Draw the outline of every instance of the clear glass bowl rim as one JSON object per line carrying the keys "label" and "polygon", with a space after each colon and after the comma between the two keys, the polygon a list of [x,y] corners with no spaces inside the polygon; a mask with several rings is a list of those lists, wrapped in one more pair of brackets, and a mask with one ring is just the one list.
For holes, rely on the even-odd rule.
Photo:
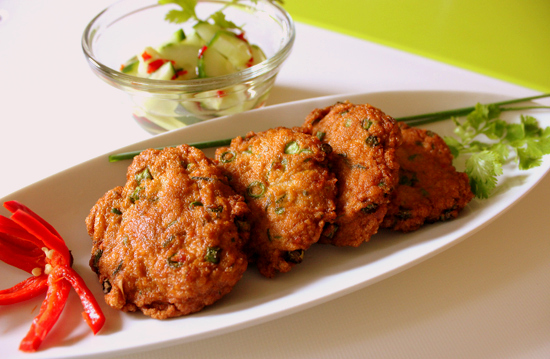
{"label": "clear glass bowl rim", "polygon": [[[261,63],[251,67],[229,75],[207,78],[188,80],[157,80],[128,75],[107,66],[95,58],[91,43],[93,30],[98,21],[101,21],[103,16],[114,7],[123,6],[128,3],[132,3],[132,0],[119,0],[103,10],[91,20],[84,30],[81,42],[83,51],[91,67],[100,74],[116,82],[119,86],[137,91],[141,90],[155,92],[159,91],[166,92],[193,92],[217,89],[242,83],[269,73],[281,65],[291,52],[296,34],[295,24],[289,13],[277,3],[261,0],[270,11],[282,16],[285,22],[284,27],[288,32],[286,37],[287,41],[274,55]],[[212,2],[225,3],[231,0],[197,0],[201,2]],[[249,6],[255,7],[251,1]],[[240,7],[244,3],[238,3]]]}

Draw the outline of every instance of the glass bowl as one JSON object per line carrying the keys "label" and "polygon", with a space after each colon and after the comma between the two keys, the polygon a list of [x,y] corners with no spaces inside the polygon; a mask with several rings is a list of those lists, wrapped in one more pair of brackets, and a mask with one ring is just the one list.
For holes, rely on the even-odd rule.
{"label": "glass bowl", "polygon": [[[164,20],[167,11],[178,8],[171,5],[159,5],[157,0],[120,0],[97,15],[87,26],[82,36],[82,47],[88,63],[95,74],[111,85],[126,92],[131,98],[133,117],[146,131],[155,134],[185,126],[212,118],[236,113],[260,107],[264,105],[281,67],[291,51],[295,37],[294,21],[283,8],[270,1],[258,0],[256,4],[249,0],[243,0],[229,6],[223,11],[227,19],[242,27],[249,42],[259,46],[267,57],[265,61],[235,73],[216,77],[185,80],[161,80],[137,77],[118,71],[123,63],[149,46],[162,45],[178,28],[190,33],[193,23],[174,24]],[[202,19],[229,4],[232,0],[199,0],[196,9],[198,17]]]}

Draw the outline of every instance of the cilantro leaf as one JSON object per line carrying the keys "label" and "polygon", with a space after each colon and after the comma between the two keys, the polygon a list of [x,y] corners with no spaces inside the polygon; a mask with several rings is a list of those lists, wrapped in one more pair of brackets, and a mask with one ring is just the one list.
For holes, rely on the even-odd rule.
{"label": "cilantro leaf", "polygon": [[[158,5],[163,5],[174,4],[179,6],[181,10],[171,9],[165,16],[165,20],[174,23],[183,23],[190,20],[201,21],[197,16],[195,9],[199,0],[158,0]],[[226,20],[224,12],[225,6],[222,10],[217,11],[208,17],[208,19],[212,19],[216,24],[223,28],[230,29],[242,29],[231,21]],[[283,0],[268,0],[269,2],[283,4]],[[239,2],[239,0],[232,0],[226,7]],[[259,0],[251,0],[252,4],[257,4]]]}
{"label": "cilantro leaf", "polygon": [[527,170],[539,166],[542,162],[542,157],[550,153],[550,127],[541,129],[537,120],[531,116],[521,116],[521,123],[508,123],[499,118],[501,112],[508,109],[502,109],[494,105],[483,105],[478,103],[462,122],[459,118],[453,118],[455,125],[454,133],[457,138],[446,137],[445,140],[455,158],[462,156],[466,156],[466,172],[470,178],[470,182],[473,193],[479,198],[487,198],[497,183],[497,176],[502,175],[502,166],[514,153],[519,170]]}
{"label": "cilantro leaf", "polygon": [[497,120],[492,121],[486,126],[486,130],[482,133],[484,134],[490,139],[491,139],[495,140],[500,138],[505,134],[507,126],[507,123],[504,121],[499,119],[495,119]]}
{"label": "cilantro leaf", "polygon": [[217,25],[223,28],[230,29],[241,29],[241,27],[237,26],[234,22],[226,20],[225,14],[221,11],[216,11],[218,12],[213,13],[210,17],[214,22]]}
{"label": "cilantro leaf", "polygon": [[198,20],[195,12],[195,8],[198,0],[159,0],[158,3],[160,5],[174,4],[180,6],[182,10],[171,10],[166,14],[165,19],[170,22],[177,23],[183,23],[191,19],[195,19]]}
{"label": "cilantro leaf", "polygon": [[517,154],[519,161],[518,166],[520,170],[527,170],[531,168],[538,167],[542,162],[542,155],[540,155],[540,151],[536,151],[536,147],[528,147],[524,148],[520,148],[517,150]]}
{"label": "cilantro leaf", "polygon": [[499,155],[492,151],[485,150],[481,152],[472,154],[466,161],[466,173],[468,174],[470,181],[470,185],[474,194],[480,198],[488,198],[491,193],[496,186],[497,182],[497,176],[502,174],[502,164],[499,160]]}
{"label": "cilantro leaf", "polygon": [[503,163],[509,158],[510,154],[510,150],[509,147],[505,144],[500,142],[492,145],[489,149],[493,152],[499,156],[499,161]]}
{"label": "cilantro leaf", "polygon": [[165,18],[168,22],[177,23],[183,23],[187,21],[192,18],[192,15],[187,12],[180,10],[171,10],[166,14]]}
{"label": "cilantro leaf", "polygon": [[444,140],[445,142],[449,148],[454,158],[458,157],[462,148],[462,144],[456,139],[452,137],[446,136],[445,135]]}
{"label": "cilantro leaf", "polygon": [[538,122],[535,117],[529,116],[523,116],[522,114],[521,119],[521,123],[523,124],[525,131],[528,136],[538,136],[542,135],[542,129],[539,128]]}
{"label": "cilantro leaf", "polygon": [[482,123],[487,121],[488,117],[489,111],[487,106],[484,106],[479,103],[477,103],[475,107],[474,111],[467,115],[467,121],[466,123],[473,128],[477,130]]}
{"label": "cilantro leaf", "polygon": [[523,125],[521,124],[509,124],[507,128],[505,139],[510,142],[519,141],[525,138],[525,130]]}

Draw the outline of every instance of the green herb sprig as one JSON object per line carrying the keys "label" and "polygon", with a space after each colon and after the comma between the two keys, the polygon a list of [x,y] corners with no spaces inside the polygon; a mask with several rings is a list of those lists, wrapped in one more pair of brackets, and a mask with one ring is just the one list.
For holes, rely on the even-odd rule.
{"label": "green herb sprig", "polygon": [[460,156],[465,159],[465,171],[468,175],[473,193],[479,198],[488,198],[497,184],[497,177],[503,173],[503,165],[510,159],[515,159],[520,170],[527,170],[539,166],[544,155],[550,154],[550,126],[542,129],[534,117],[521,115],[519,123],[508,123],[500,118],[501,113],[509,108],[501,108],[497,105],[488,105],[476,104],[475,109],[462,120],[456,117],[451,118],[456,126],[454,130],[455,137],[446,136],[444,139],[456,159]]}
{"label": "green herb sprig", "polygon": [[[204,19],[199,19],[195,11],[198,1],[199,0],[159,0],[158,5],[165,5],[174,4],[180,7],[182,9],[175,9],[169,10],[165,17],[166,21],[174,23],[184,23],[191,20],[196,22],[207,21],[211,20],[215,24],[223,28],[230,29],[240,29],[242,28],[231,21],[227,20],[223,11],[227,8],[240,2],[240,0],[233,0],[229,2],[219,10]],[[283,0],[266,0],[270,2],[283,4]],[[257,4],[259,0],[250,0],[253,4]]]}

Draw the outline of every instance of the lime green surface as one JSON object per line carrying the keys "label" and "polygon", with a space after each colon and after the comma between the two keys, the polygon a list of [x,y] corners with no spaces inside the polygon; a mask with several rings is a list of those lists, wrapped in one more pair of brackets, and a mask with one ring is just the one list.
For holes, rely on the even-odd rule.
{"label": "lime green surface", "polygon": [[284,6],[296,21],[305,23],[364,39],[427,57],[537,90],[546,92],[550,91],[550,0],[285,0]]}

